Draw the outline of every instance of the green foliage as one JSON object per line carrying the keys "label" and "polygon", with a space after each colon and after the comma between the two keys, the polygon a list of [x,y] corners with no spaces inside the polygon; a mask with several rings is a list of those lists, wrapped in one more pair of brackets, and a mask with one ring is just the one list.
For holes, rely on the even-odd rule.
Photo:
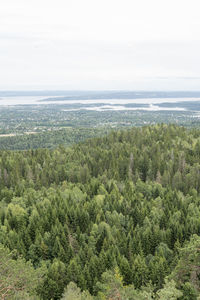
{"label": "green foliage", "polygon": [[43,274],[44,270],[40,268],[41,269],[34,270],[30,262],[25,262],[25,260],[21,258],[14,259],[15,253],[9,253],[7,249],[0,245],[0,296],[2,300],[7,299],[40,299],[36,297],[37,293],[37,288],[42,279]]}
{"label": "green foliage", "polygon": [[199,294],[192,284],[189,282],[187,282],[183,284],[182,288],[182,292],[183,294],[181,298],[180,296],[180,300],[196,300],[200,298],[197,298]]}
{"label": "green foliage", "polygon": [[[170,297],[186,299],[198,297],[200,293],[199,276],[199,267],[200,197],[199,130],[194,129],[190,131],[177,126],[164,124],[115,132],[101,138],[95,138],[69,148],[61,146],[54,150],[42,149],[23,151],[0,151],[0,243],[23,257],[24,261],[31,261],[34,267],[31,272],[35,274],[40,270],[41,265],[45,265],[44,279],[33,287],[41,299],[60,299],[65,289],[64,298],[74,294],[83,297],[105,299],[117,296],[118,291],[123,299],[158,299]],[[28,289],[23,291],[31,297],[33,293]]]}
{"label": "green foliage", "polygon": [[175,300],[179,299],[182,295],[182,292],[176,288],[176,283],[172,280],[173,281],[168,281],[166,280],[163,288],[156,293],[157,297],[155,298],[162,300]]}
{"label": "green foliage", "polygon": [[196,235],[193,235],[183,248],[179,249],[179,259],[174,270],[173,271],[171,275],[171,277],[175,279],[183,291],[183,297],[180,299],[196,299],[197,295],[199,295],[200,289],[200,284],[199,280],[200,276],[200,268],[199,264],[200,258],[200,251],[199,253],[200,245],[200,237]]}
{"label": "green foliage", "polygon": [[92,300],[93,298],[87,291],[81,292],[80,288],[78,288],[76,284],[72,282],[70,282],[65,290],[65,291],[61,299],[62,300]]}

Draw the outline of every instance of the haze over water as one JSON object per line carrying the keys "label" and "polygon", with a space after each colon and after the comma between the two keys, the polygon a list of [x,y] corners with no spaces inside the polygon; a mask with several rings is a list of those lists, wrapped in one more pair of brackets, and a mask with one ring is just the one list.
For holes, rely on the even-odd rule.
{"label": "haze over water", "polygon": [[114,92],[116,91],[100,92],[87,91],[79,92],[71,92],[49,92],[49,94],[41,92],[41,96],[33,92],[24,92],[15,92],[0,92],[0,106],[32,105],[60,105],[65,106],[65,111],[92,110],[98,111],[117,110],[134,110],[155,111],[162,110],[183,111],[188,110],[190,104],[193,104],[192,110],[199,111],[198,107],[200,102],[200,93],[196,92],[149,92]]}

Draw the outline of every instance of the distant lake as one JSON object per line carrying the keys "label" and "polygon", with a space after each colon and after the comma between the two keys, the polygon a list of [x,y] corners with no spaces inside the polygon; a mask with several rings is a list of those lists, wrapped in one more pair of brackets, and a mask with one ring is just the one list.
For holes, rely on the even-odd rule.
{"label": "distant lake", "polygon": [[98,92],[79,92],[73,93],[71,92],[66,95],[65,94],[53,95],[51,93],[48,95],[24,95],[6,96],[0,93],[0,106],[32,105],[48,105],[57,106],[62,105],[62,110],[67,111],[77,111],[81,110],[98,111],[122,111],[126,110],[159,111],[200,111],[200,93],[196,93],[182,92],[178,93],[168,92],[170,93],[159,92],[155,93],[151,92],[149,94],[146,92],[141,93],[131,92],[112,92]]}

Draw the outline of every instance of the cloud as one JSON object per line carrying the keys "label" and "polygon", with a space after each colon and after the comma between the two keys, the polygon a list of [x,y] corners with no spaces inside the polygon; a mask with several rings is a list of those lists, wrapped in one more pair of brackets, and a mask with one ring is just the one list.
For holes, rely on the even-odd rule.
{"label": "cloud", "polygon": [[83,0],[41,0],[28,1],[22,0],[8,0],[1,2],[0,17],[0,64],[1,68],[0,79],[0,89],[25,88],[33,87],[38,88],[53,88],[94,89],[115,88],[124,89],[175,88],[176,84],[178,88],[196,89],[199,85],[200,69],[200,36],[199,1],[195,0],[167,0],[142,0],[138,1],[126,0]]}

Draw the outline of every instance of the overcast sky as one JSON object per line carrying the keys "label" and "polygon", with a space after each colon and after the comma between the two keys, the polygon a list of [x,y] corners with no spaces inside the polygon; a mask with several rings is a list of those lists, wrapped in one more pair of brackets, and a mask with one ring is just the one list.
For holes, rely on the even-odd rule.
{"label": "overcast sky", "polygon": [[200,90],[200,0],[194,0],[46,0],[0,0],[0,90],[57,89],[103,89],[156,90]]}

